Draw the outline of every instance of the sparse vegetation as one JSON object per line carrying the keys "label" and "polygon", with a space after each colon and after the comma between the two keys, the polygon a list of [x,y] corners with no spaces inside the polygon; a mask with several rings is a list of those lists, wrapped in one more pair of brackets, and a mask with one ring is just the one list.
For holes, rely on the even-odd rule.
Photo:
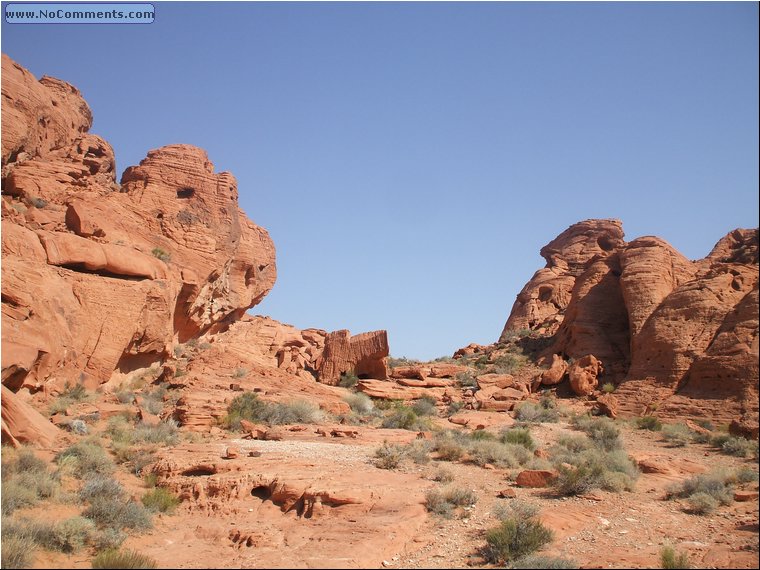
{"label": "sparse vegetation", "polygon": [[384,418],[381,424],[381,428],[394,429],[404,429],[414,431],[422,431],[430,429],[430,420],[427,418],[420,418],[413,408],[403,404],[396,404],[389,415]]}
{"label": "sparse vegetation", "polygon": [[679,553],[670,545],[665,545],[660,552],[660,558],[662,569],[687,569],[691,568],[687,553]]}
{"label": "sparse vegetation", "polygon": [[533,458],[533,454],[521,445],[508,443],[503,443],[496,441],[481,440],[472,442],[469,447],[468,452],[468,456],[471,462],[481,466],[489,464],[499,467],[512,468],[516,468],[526,464]]}
{"label": "sparse vegetation", "polygon": [[687,499],[689,506],[687,511],[697,514],[708,514],[720,505],[727,505],[733,503],[733,490],[730,482],[735,475],[719,471],[715,471],[705,474],[699,474],[683,481],[680,485],[676,484],[667,488],[666,498],[671,499],[678,498]]}
{"label": "sparse vegetation", "polygon": [[363,415],[370,414],[375,408],[374,404],[371,398],[360,392],[346,394],[343,399],[349,406],[353,412]]}
{"label": "sparse vegetation", "polygon": [[349,371],[341,374],[340,379],[338,385],[345,388],[352,388],[356,386],[359,382],[359,378],[354,371]]}
{"label": "sparse vegetation", "polygon": [[670,424],[666,425],[662,428],[662,432],[663,439],[675,447],[682,447],[691,442],[694,434],[684,423],[677,423],[675,424]]}
{"label": "sparse vegetation", "polygon": [[61,393],[49,406],[49,413],[52,415],[58,413],[62,413],[68,410],[74,404],[88,400],[89,396],[85,388],[82,384],[78,384],[72,385],[67,381],[64,386],[64,389]]}
{"label": "sparse vegetation", "polygon": [[151,254],[158,259],[166,263],[170,262],[171,256],[168,252],[158,247],[152,248]]}
{"label": "sparse vegetation", "polygon": [[412,410],[419,416],[433,416],[437,414],[436,402],[435,398],[426,396],[415,401],[415,402],[412,406]]}
{"label": "sparse vegetation", "polygon": [[440,467],[435,473],[433,477],[434,481],[445,483],[451,483],[454,479],[454,474],[450,470],[443,467]]}
{"label": "sparse vegetation", "polygon": [[409,366],[413,365],[420,364],[420,360],[410,359],[404,356],[399,358],[393,357],[387,357],[387,365],[392,369],[401,366]]}
{"label": "sparse vegetation", "polygon": [[503,443],[507,443],[521,445],[532,452],[536,446],[531,436],[529,428],[511,428],[511,429],[503,430],[500,435],[500,441]]}
{"label": "sparse vegetation", "polygon": [[616,391],[616,387],[613,383],[609,382],[603,385],[601,389],[603,393],[610,394]]}
{"label": "sparse vegetation", "polygon": [[152,569],[157,568],[156,562],[149,557],[132,550],[126,550],[122,551],[115,549],[109,549],[101,552],[92,560],[92,569]]}
{"label": "sparse vegetation", "polygon": [[171,513],[179,505],[180,501],[178,498],[167,489],[158,487],[146,493],[142,498],[142,503],[148,510],[152,512]]}
{"label": "sparse vegetation", "polygon": [[623,445],[620,436],[620,430],[614,423],[614,421],[606,417],[595,417],[585,415],[573,417],[571,423],[574,427],[586,433],[595,446],[606,451],[611,451],[617,449],[621,449]]}
{"label": "sparse vegetation", "polygon": [[146,530],[152,527],[150,514],[142,504],[130,501],[126,502],[118,498],[106,497],[95,497],[90,501],[90,505],[83,511],[83,516],[93,521],[101,528],[106,527],[121,530],[127,529],[134,530]]}
{"label": "sparse vegetation", "polygon": [[396,444],[392,444],[385,441],[375,452],[375,458],[374,463],[376,467],[383,469],[387,469],[391,470],[399,467],[406,456],[406,450],[403,446]]}
{"label": "sparse vegetation", "polygon": [[513,563],[537,551],[553,540],[553,533],[535,518],[535,514],[527,514],[527,512],[512,511],[512,513],[503,515],[502,521],[499,526],[490,530],[486,534],[487,545],[484,549],[484,556],[491,562],[497,564]]}
{"label": "sparse vegetation", "polygon": [[46,463],[40,459],[29,449],[23,448],[18,450],[8,447],[3,447],[2,454],[2,494],[1,499],[3,515],[11,514],[18,509],[32,506],[40,500],[54,497],[59,489],[59,479],[48,471]]}
{"label": "sparse vegetation", "polygon": [[518,422],[525,423],[552,423],[558,421],[559,417],[559,411],[557,407],[556,400],[549,392],[541,396],[538,404],[530,402],[523,402],[515,408],[515,418]]}
{"label": "sparse vegetation", "polygon": [[652,431],[660,431],[662,428],[662,424],[660,420],[655,416],[648,415],[636,419],[636,424],[639,429],[647,430]]}
{"label": "sparse vegetation", "polygon": [[426,493],[425,504],[426,509],[432,513],[446,518],[450,518],[457,507],[470,507],[477,502],[477,496],[473,491],[459,487],[450,487],[443,490],[431,489]]}
{"label": "sparse vegetation", "polygon": [[302,400],[298,400],[287,403],[271,403],[260,400],[254,392],[244,392],[234,398],[228,407],[227,415],[223,422],[226,427],[234,431],[240,430],[240,421],[245,420],[257,423],[265,423],[269,425],[274,425],[300,423],[314,423],[322,419],[323,414],[315,404]]}
{"label": "sparse vegetation", "polygon": [[511,353],[507,353],[496,358],[493,362],[494,368],[494,372],[498,374],[511,374],[526,364],[528,360],[522,355],[518,355]]}
{"label": "sparse vegetation", "polygon": [[457,374],[456,379],[459,386],[463,388],[474,387],[472,388],[477,388],[478,384],[475,376],[471,372],[467,371],[465,372],[461,372]]}
{"label": "sparse vegetation", "polygon": [[756,459],[758,458],[758,441],[750,440],[736,436],[730,436],[723,441],[719,447],[724,454],[739,457],[752,457]]}
{"label": "sparse vegetation", "polygon": [[529,555],[520,558],[514,562],[506,566],[506,568],[513,569],[533,569],[537,570],[546,569],[555,569],[559,570],[566,569],[576,569],[580,568],[579,563],[573,560],[560,557],[554,557],[538,555]]}

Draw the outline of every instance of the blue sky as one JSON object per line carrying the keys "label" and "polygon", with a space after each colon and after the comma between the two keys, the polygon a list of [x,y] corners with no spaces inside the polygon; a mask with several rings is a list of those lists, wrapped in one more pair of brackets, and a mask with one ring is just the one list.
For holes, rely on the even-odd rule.
{"label": "blue sky", "polygon": [[537,251],[572,223],[592,217],[622,218],[627,239],[658,234],[690,258],[702,258],[730,229],[758,226],[758,3],[156,3],[156,23],[148,25],[2,25],[2,50],[37,75],[59,76],[80,88],[95,113],[93,132],[105,137],[116,150],[119,171],[141,160],[149,149],[172,143],[189,143],[205,148],[218,171],[229,170],[238,178],[241,205],[253,221],[269,230],[277,248],[278,280],[270,295],[252,311],[298,326],[361,331],[387,328],[393,356],[439,357],[471,342],[496,341],[518,291],[543,263]]}

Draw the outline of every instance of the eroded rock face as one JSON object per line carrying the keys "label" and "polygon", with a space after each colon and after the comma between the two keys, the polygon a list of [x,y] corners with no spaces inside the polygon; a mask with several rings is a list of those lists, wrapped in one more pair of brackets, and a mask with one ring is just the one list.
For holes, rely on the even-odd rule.
{"label": "eroded rock face", "polygon": [[386,379],[388,375],[386,358],[389,354],[389,350],[386,331],[375,331],[352,336],[348,330],[339,330],[326,336],[323,354],[316,364],[319,382],[334,385],[338,383],[342,374],[352,371],[360,378],[367,379]]}
{"label": "eroded rock face", "polygon": [[[662,239],[645,236],[625,244],[619,222],[611,225],[609,220],[591,220],[571,227],[541,251],[549,262],[523,289],[506,324],[502,339],[508,330],[561,321],[558,327],[544,327],[550,334],[557,330],[542,359],[552,367],[541,374],[551,383],[561,371],[557,358],[580,358],[592,354],[604,363],[605,376],[622,382],[616,394],[621,413],[638,413],[656,407],[662,417],[708,417],[720,423],[735,420],[755,426],[758,415],[758,230],[736,229],[720,240],[705,259],[690,262]],[[576,372],[577,393],[590,394],[595,387],[594,381],[586,381]],[[555,295],[559,282],[571,288],[570,298]],[[555,284],[550,292],[546,283]]]}
{"label": "eroded rock face", "polygon": [[619,220],[586,220],[570,227],[541,249],[540,255],[547,260],[546,267],[539,270],[525,286],[516,299],[500,339],[505,341],[509,332],[522,329],[535,329],[543,325],[553,331],[562,320],[565,310],[569,305],[576,278],[582,274],[588,261],[598,255],[604,256],[614,251],[624,243],[622,225]]}
{"label": "eroded rock face", "polygon": [[569,366],[568,375],[571,387],[577,396],[588,396],[595,390],[598,384],[598,377],[604,370],[602,362],[593,355],[587,355],[575,361]]}
{"label": "eroded rock face", "polygon": [[126,169],[120,187],[115,181],[115,159],[110,145],[88,131],[93,120],[88,106],[77,89],[60,80],[45,78],[39,81],[9,58],[3,55],[3,131],[2,266],[3,384],[14,390],[61,386],[66,382],[106,382],[115,370],[124,373],[170,356],[173,345],[203,333],[224,329],[260,301],[273,286],[276,276],[274,247],[266,231],[251,223],[238,208],[236,180],[230,173],[215,173],[205,151],[188,145],[173,145],[150,151],[140,165]]}

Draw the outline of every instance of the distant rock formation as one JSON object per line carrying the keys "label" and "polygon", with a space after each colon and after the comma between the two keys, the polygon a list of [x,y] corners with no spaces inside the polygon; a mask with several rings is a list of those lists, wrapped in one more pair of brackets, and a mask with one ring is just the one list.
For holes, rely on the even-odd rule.
{"label": "distant rock formation", "polygon": [[722,423],[741,418],[746,423],[757,425],[758,402],[758,229],[736,229],[720,240],[711,253],[702,260],[691,262],[660,238],[647,236],[625,243],[621,223],[616,220],[586,220],[570,227],[540,251],[548,265],[537,272],[518,295],[500,341],[522,328],[553,334],[553,344],[544,352],[546,365],[551,365],[545,384],[555,384],[562,365],[557,358],[579,360],[591,355],[602,362],[605,378],[621,382],[616,394],[621,410],[639,414],[654,407],[661,416],[709,417]]}

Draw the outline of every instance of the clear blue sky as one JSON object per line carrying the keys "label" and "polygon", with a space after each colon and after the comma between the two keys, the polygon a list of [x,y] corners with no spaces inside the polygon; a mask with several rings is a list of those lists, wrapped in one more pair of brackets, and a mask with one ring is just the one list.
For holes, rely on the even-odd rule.
{"label": "clear blue sky", "polygon": [[627,239],[653,234],[663,237],[690,258],[701,258],[732,228],[758,226],[758,3],[277,3],[156,3],[156,22],[151,25],[2,25],[2,50],[40,77],[43,73],[67,80],[81,89],[95,114],[94,132],[105,137],[116,150],[119,172],[142,159],[149,149],[172,143],[191,143],[205,148],[218,169],[232,171],[238,179],[241,205],[253,221],[269,230],[277,248],[278,280],[271,294],[254,311],[300,327],[348,328],[354,332],[387,328],[393,355],[426,358],[445,355],[470,342],[496,341],[518,291],[543,263],[538,249],[574,222],[593,217],[622,218]]}

